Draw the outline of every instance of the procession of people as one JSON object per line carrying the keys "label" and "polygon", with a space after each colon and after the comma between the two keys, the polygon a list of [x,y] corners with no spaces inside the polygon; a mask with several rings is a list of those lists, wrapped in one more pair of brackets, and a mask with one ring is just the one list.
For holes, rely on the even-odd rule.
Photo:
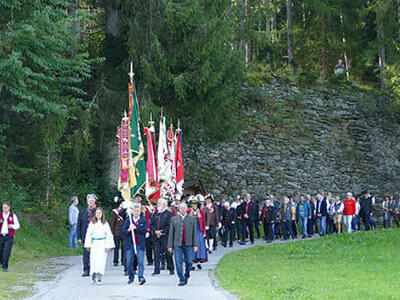
{"label": "procession of people", "polygon": [[[87,208],[79,212],[77,227],[78,240],[83,244],[83,276],[92,276],[93,283],[101,283],[105,268],[105,260],[109,251],[114,247],[113,266],[123,265],[128,284],[134,283],[136,273],[140,285],[145,284],[144,272],[146,256],[147,266],[153,268],[152,276],[157,276],[165,269],[169,275],[177,274],[179,287],[188,284],[191,271],[202,269],[202,265],[208,262],[209,255],[218,250],[218,241],[222,247],[232,247],[236,241],[239,245],[254,244],[255,238],[262,238],[268,243],[275,241],[310,237],[317,235],[322,237],[330,234],[350,233],[361,230],[361,223],[365,230],[373,230],[377,228],[374,211],[375,199],[368,191],[364,191],[356,197],[349,191],[342,201],[339,195],[334,196],[330,193],[321,192],[315,195],[283,196],[281,202],[271,193],[260,199],[256,199],[249,193],[243,196],[237,195],[234,201],[230,202],[223,198],[218,201],[212,194],[187,195],[180,199],[160,198],[155,206],[142,194],[138,194],[133,201],[123,200],[111,213],[110,226],[104,219],[105,214],[101,208],[96,207],[97,196],[91,194],[87,195]],[[393,196],[387,196],[382,203],[384,227],[392,227],[395,221],[399,226],[400,201],[396,201]],[[265,235],[260,235],[259,224]],[[73,197],[71,202],[76,203],[78,198]]]}

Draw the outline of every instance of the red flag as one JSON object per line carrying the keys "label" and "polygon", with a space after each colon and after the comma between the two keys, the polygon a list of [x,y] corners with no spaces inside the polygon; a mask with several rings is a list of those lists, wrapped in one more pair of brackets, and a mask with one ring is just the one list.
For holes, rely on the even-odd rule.
{"label": "red flag", "polygon": [[130,149],[129,138],[130,133],[129,122],[128,118],[124,117],[121,123],[121,127],[118,128],[119,146],[119,155],[120,173],[118,185],[118,189],[125,200],[130,199],[129,178]]}
{"label": "red flag", "polygon": [[147,199],[151,201],[153,205],[156,205],[157,201],[160,197],[160,187],[158,175],[158,170],[156,162],[156,155],[155,134],[155,130],[153,126],[145,129],[144,134],[147,135],[147,153],[146,176],[146,195]]}
{"label": "red flag", "polygon": [[182,139],[182,135],[181,130],[177,131],[177,138],[176,153],[175,157],[176,177],[176,185],[177,195],[180,199],[183,195],[184,189],[184,175],[183,156]]}

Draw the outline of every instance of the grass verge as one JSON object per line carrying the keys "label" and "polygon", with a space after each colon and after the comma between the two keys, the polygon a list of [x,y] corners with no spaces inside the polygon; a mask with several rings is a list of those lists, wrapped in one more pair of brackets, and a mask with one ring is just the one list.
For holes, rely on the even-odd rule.
{"label": "grass verge", "polygon": [[67,228],[59,225],[52,224],[48,224],[43,228],[33,225],[24,218],[24,216],[19,216],[19,220],[21,224],[21,229],[16,232],[13,247],[9,264],[9,272],[5,273],[0,271],[0,299],[20,299],[32,294],[35,281],[49,279],[55,277],[55,273],[50,264],[43,264],[44,260],[51,257],[79,255],[81,251],[73,250],[67,247],[67,236],[68,238]]}
{"label": "grass verge", "polygon": [[364,232],[329,236],[324,238],[264,246],[256,246],[252,248],[227,254],[220,262],[215,272],[219,281],[219,285],[242,299],[399,299],[400,263],[398,257],[400,242],[400,231],[396,229],[384,231]]}

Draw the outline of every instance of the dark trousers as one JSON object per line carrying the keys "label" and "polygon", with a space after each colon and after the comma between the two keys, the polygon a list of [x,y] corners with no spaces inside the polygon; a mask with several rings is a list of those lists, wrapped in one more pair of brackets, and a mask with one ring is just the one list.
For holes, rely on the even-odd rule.
{"label": "dark trousers", "polygon": [[291,224],[294,237],[297,237],[298,236],[297,221],[298,220],[292,220]]}
{"label": "dark trousers", "polygon": [[159,239],[154,235],[153,235],[154,257],[154,272],[159,274],[160,270],[160,261],[162,261],[165,265],[165,260],[167,263],[167,269],[170,270],[174,270],[173,262],[171,253],[167,250],[168,236],[169,235],[162,235]]}
{"label": "dark trousers", "polygon": [[[86,248],[83,247],[83,254],[82,259],[83,257],[83,272],[85,273],[89,273],[90,269],[90,251],[87,251]],[[82,241],[82,242],[84,246],[85,241]]]}
{"label": "dark trousers", "polygon": [[[115,245],[114,252],[114,256],[113,260],[114,264],[118,264],[119,262],[119,253],[120,245],[122,245],[122,240],[121,236],[114,236],[114,241]],[[121,255],[121,264],[124,264],[124,250],[122,246]]]}
{"label": "dark trousers", "polygon": [[253,222],[252,220],[248,218],[249,219],[243,219],[243,225],[244,225],[242,229],[242,238],[246,237],[246,234],[247,230],[249,231],[250,239],[251,242],[254,242]]}
{"label": "dark trousers", "polygon": [[234,240],[235,234],[235,225],[230,225],[232,226],[225,226],[221,229],[222,231],[222,243],[225,247],[227,245],[228,239],[228,235],[230,240],[229,244],[232,245]]}
{"label": "dark trousers", "polygon": [[254,222],[255,229],[257,236],[257,238],[260,238],[259,222],[259,221],[258,219],[255,221]]}
{"label": "dark trousers", "polygon": [[282,225],[283,236],[285,240],[288,239],[289,236],[293,238],[294,238],[292,226],[292,222],[289,220],[290,221],[286,221],[282,220],[281,226]]}
{"label": "dark trousers", "polygon": [[364,229],[367,231],[370,230],[369,217],[369,215],[363,216],[365,215],[361,216],[362,221],[364,225]]}
{"label": "dark trousers", "polygon": [[263,224],[264,231],[265,235],[265,239],[269,241],[272,241],[272,223],[264,221]]}
{"label": "dark trousers", "polygon": [[3,269],[8,269],[8,265],[9,259],[11,252],[14,240],[14,238],[10,236],[6,235],[8,236],[0,236],[0,266],[1,264]]}
{"label": "dark trousers", "polygon": [[240,219],[237,219],[236,222],[236,227],[237,239],[238,241],[242,240],[241,236],[242,230],[242,223]]}
{"label": "dark trousers", "polygon": [[[216,247],[217,246],[216,241],[217,238],[216,229],[214,225],[210,225],[208,230],[206,232],[207,243],[209,247],[209,250],[213,250],[212,247]],[[213,239],[213,245],[210,244],[210,239]]]}
{"label": "dark trousers", "polygon": [[309,235],[313,235],[314,219],[312,218],[308,220],[307,225],[307,234]]}
{"label": "dark trousers", "polygon": [[145,244],[146,258],[148,263],[151,264],[153,263],[153,242],[152,235],[149,236],[149,237],[145,239]]}

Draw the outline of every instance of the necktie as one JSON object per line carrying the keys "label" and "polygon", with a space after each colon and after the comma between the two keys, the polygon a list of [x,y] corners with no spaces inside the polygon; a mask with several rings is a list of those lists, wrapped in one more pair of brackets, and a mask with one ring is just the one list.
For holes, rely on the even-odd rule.
{"label": "necktie", "polygon": [[89,223],[92,219],[92,209],[89,209]]}

